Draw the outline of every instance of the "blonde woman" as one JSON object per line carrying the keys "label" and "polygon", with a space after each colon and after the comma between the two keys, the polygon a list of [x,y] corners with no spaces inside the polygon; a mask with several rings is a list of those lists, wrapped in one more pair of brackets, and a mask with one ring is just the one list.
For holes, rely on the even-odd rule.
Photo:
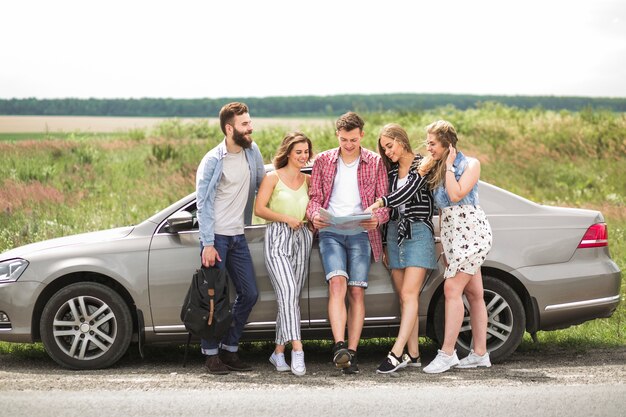
{"label": "blonde woman", "polygon": [[[399,125],[391,123],[384,126],[380,132],[378,140],[378,149],[388,173],[388,177],[390,194],[378,199],[366,211],[376,210],[382,207],[391,207],[390,221],[386,224],[387,260],[392,273],[392,280],[401,303],[401,320],[399,332],[393,347],[377,369],[377,373],[391,373],[406,366],[421,367],[418,342],[418,301],[419,293],[428,270],[437,268],[432,219],[434,212],[433,202],[425,177],[418,172],[418,165],[423,156],[413,153],[407,132]],[[408,353],[402,354],[406,345]]]}
{"label": "blonde woman", "polygon": [[[429,172],[429,185],[433,192],[433,197],[440,214],[440,234],[447,265],[444,275],[445,319],[444,340],[442,346],[434,360],[422,370],[427,373],[439,373],[447,371],[452,367],[463,368],[490,367],[491,363],[486,347],[487,313],[484,301],[481,267],[492,245],[492,232],[485,214],[479,205],[478,190],[478,182],[480,175],[480,163],[477,159],[468,157],[457,149],[458,136],[454,127],[448,121],[438,120],[427,127],[427,149],[430,155],[424,159],[420,169]],[[473,341],[473,349],[467,357],[459,361],[454,348],[460,331],[464,315],[463,293],[468,298]]]}
{"label": "blonde woman", "polygon": [[[301,291],[308,275],[309,259],[312,242],[312,234],[304,220],[308,201],[308,190],[311,177],[302,173],[301,169],[310,161],[312,154],[312,145],[310,139],[300,132],[292,132],[285,136],[274,158],[275,171],[268,173],[260,185],[255,204],[255,214],[268,221],[265,238],[265,264],[276,295],[278,306],[275,349],[269,359],[279,372],[290,371],[299,377],[306,373],[300,327],[301,316],[299,302]],[[292,345],[291,365],[287,364],[285,358],[285,346],[289,341]]]}

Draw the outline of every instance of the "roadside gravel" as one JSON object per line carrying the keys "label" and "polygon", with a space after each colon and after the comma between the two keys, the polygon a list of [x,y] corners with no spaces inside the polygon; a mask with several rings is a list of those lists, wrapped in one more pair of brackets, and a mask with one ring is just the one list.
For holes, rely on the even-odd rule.
{"label": "roadside gravel", "polygon": [[[567,350],[515,353],[506,362],[493,365],[491,369],[455,370],[438,375],[428,375],[417,369],[406,369],[391,375],[378,375],[374,371],[386,352],[365,353],[360,359],[361,374],[352,376],[343,375],[332,367],[329,356],[319,352],[312,353],[307,356],[307,374],[303,377],[297,377],[288,372],[278,374],[267,360],[267,355],[242,353],[242,357],[254,366],[253,372],[239,372],[224,376],[215,376],[206,373],[202,365],[202,357],[197,353],[190,354],[187,367],[182,368],[182,357],[176,349],[171,356],[164,356],[162,350],[141,360],[136,354],[127,355],[116,367],[97,371],[73,371],[62,369],[46,356],[26,358],[17,355],[0,355],[0,392],[9,391],[133,391],[188,390],[278,389],[303,387],[312,388],[365,388],[377,386],[398,386],[459,387],[475,385],[498,387],[528,385],[540,386],[561,385],[626,385],[626,346],[613,349],[593,349],[583,353]],[[434,352],[424,352],[424,363],[428,363],[434,356]]]}

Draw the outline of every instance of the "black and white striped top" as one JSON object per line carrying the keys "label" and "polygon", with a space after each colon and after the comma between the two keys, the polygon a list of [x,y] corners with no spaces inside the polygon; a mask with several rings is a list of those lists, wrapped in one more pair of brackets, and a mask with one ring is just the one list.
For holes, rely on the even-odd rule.
{"label": "black and white striped top", "polygon": [[[416,155],[409,170],[407,180],[402,188],[397,189],[398,174],[399,164],[394,164],[388,173],[389,188],[392,192],[389,195],[382,197],[384,207],[392,208],[390,219],[398,221],[398,244],[401,244],[405,237],[411,239],[411,232],[410,223],[418,221],[424,222],[434,235],[434,228],[432,220],[434,213],[434,207],[432,195],[427,185],[426,177],[422,177],[418,174],[417,169],[419,162],[423,157],[420,155]],[[404,215],[401,216],[398,209],[403,203],[405,207]]]}

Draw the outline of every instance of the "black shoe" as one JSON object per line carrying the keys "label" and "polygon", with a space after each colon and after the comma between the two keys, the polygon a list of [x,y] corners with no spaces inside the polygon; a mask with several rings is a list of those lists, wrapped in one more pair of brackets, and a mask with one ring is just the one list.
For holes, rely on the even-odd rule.
{"label": "black shoe", "polygon": [[407,365],[402,359],[397,357],[394,353],[390,351],[386,358],[383,361],[377,369],[376,372],[381,374],[385,374],[394,372],[403,367]]}
{"label": "black shoe", "polygon": [[334,346],[332,350],[333,356],[333,362],[337,368],[345,368],[349,366],[351,357],[350,353],[344,341],[338,341]]}
{"label": "black shoe", "polygon": [[406,363],[407,368],[408,367],[421,367],[421,360],[419,354],[418,356],[414,358],[408,353],[404,353],[402,357],[402,362]]}
{"label": "black shoe", "polygon": [[220,359],[218,355],[211,355],[207,356],[207,358],[205,362],[205,366],[208,372],[212,374],[221,375],[229,374],[230,371]]}
{"label": "black shoe", "polygon": [[342,370],[343,374],[358,374],[359,372],[357,356],[357,352],[353,350],[349,350],[349,351],[350,358],[349,365]]}
{"label": "black shoe", "polygon": [[242,361],[238,356],[237,352],[232,352],[221,349],[219,351],[219,358],[228,369],[232,371],[251,371],[252,367],[248,364]]}

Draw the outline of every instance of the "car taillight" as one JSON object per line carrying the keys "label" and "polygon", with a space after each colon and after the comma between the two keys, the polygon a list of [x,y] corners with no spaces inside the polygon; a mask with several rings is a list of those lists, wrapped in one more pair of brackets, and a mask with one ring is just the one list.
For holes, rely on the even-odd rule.
{"label": "car taillight", "polygon": [[605,223],[598,223],[589,227],[586,232],[578,246],[578,248],[587,248],[608,246],[608,231],[607,227]]}

